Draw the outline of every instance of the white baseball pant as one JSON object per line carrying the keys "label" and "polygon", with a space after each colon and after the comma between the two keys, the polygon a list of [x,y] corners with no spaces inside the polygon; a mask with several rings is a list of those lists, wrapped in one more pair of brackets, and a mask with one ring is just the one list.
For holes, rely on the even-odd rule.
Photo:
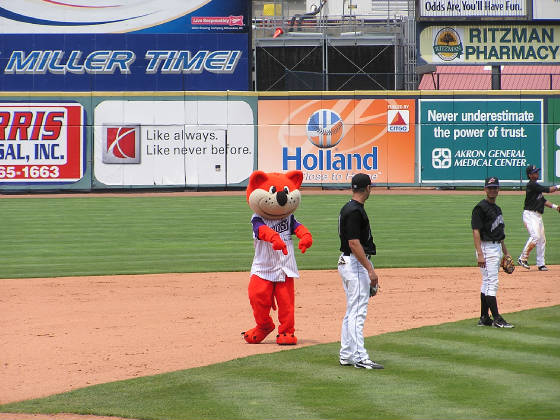
{"label": "white baseball pant", "polygon": [[536,211],[524,210],[523,213],[523,221],[529,233],[529,237],[521,254],[520,259],[527,260],[532,249],[536,247],[536,263],[538,267],[545,265],[545,251],[546,239],[543,220],[542,219],[542,214]]}
{"label": "white baseball pant", "polygon": [[370,280],[367,271],[352,253],[350,256],[340,256],[344,263],[338,265],[338,271],[341,277],[347,301],[347,306],[345,315],[342,323],[341,340],[340,358],[354,362],[369,359],[369,355],[364,345],[363,329],[368,309]]}
{"label": "white baseball pant", "polygon": [[482,276],[481,293],[487,296],[496,296],[498,288],[498,274],[500,267],[501,260],[503,255],[502,250],[501,243],[489,241],[481,241],[481,247],[485,261],[485,268],[479,268]]}

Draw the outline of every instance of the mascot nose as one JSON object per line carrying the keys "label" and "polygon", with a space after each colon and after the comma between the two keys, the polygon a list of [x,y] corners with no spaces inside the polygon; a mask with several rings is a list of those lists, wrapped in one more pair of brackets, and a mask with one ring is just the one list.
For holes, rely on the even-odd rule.
{"label": "mascot nose", "polygon": [[287,202],[287,195],[285,191],[279,191],[277,194],[277,202],[282,206],[284,206]]}

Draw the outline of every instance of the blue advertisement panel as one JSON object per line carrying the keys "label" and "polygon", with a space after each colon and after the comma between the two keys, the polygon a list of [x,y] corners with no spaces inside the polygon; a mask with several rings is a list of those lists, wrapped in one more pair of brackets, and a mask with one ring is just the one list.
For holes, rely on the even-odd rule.
{"label": "blue advertisement panel", "polygon": [[543,114],[543,99],[482,99],[419,99],[420,148],[419,155],[419,180],[423,183],[443,184],[448,183],[463,183],[472,185],[480,182],[489,176],[496,176],[506,182],[517,183],[525,179],[525,167],[530,163],[542,168],[544,151]]}
{"label": "blue advertisement panel", "polygon": [[105,0],[94,5],[85,0],[39,1],[33,10],[26,10],[25,2],[6,0],[0,9],[0,89],[6,91],[111,91],[248,90],[250,85],[249,73],[250,57],[250,2],[242,1],[157,0],[120,2]]}

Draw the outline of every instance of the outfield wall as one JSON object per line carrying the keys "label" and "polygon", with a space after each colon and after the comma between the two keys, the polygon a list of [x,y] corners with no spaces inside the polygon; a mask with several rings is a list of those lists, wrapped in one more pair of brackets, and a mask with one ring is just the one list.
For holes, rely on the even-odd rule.
{"label": "outfield wall", "polygon": [[251,92],[57,92],[0,92],[0,192],[57,190],[202,189],[244,188],[253,170],[276,171],[303,170],[305,186],[338,187],[347,186],[354,172],[367,172],[379,186],[480,186],[485,176],[498,176],[506,186],[518,187],[525,183],[525,166],[530,163],[542,167],[543,182],[559,184],[560,178],[560,91],[489,92],[485,91],[315,92],[256,93]]}

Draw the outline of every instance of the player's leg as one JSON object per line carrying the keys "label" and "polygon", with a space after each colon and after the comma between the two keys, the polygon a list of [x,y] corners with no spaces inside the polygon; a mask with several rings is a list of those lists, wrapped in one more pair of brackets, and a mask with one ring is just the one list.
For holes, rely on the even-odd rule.
{"label": "player's leg", "polygon": [[490,243],[488,242],[483,244],[482,248],[485,255],[486,267],[486,288],[485,290],[486,300],[492,314],[493,318],[492,326],[498,328],[513,328],[514,326],[510,324],[500,315],[496,296],[499,282],[498,275],[500,268],[500,263],[503,255],[500,243]]}
{"label": "player's leg", "polygon": [[341,340],[340,359],[355,362],[360,361],[360,348],[363,348],[363,335],[360,342],[359,319],[361,316],[359,312],[360,304],[360,289],[362,288],[360,280],[360,272],[358,264],[361,268],[361,264],[352,256],[344,257],[345,264],[338,266],[338,271],[341,276],[346,298],[346,312],[342,323]]}
{"label": "player's leg", "polygon": [[352,336],[349,329],[349,320],[352,310],[351,301],[352,293],[354,286],[355,280],[349,266],[349,257],[340,256],[341,260],[345,262],[342,264],[339,260],[338,271],[342,279],[342,283],[346,298],[346,311],[342,322],[341,333],[341,345],[339,353],[341,362],[353,362],[353,353]]}
{"label": "player's leg", "polygon": [[482,282],[481,292],[485,295],[487,304],[491,312],[494,319],[499,316],[499,312],[497,306],[496,296],[499,282],[498,276],[500,263],[502,255],[501,244],[497,244],[489,242],[483,242],[481,245],[485,260],[485,267],[481,269],[483,281]]}
{"label": "player's leg", "polygon": [[346,322],[350,351],[352,354],[352,358],[355,362],[370,359],[364,344],[363,329],[367,313],[369,298],[369,287],[370,281],[367,271],[352,254],[349,259],[348,269],[352,272],[352,280],[348,282],[347,289],[347,305],[348,303]]}
{"label": "player's leg", "polygon": [[526,268],[530,268],[527,261],[529,257],[531,251],[534,249],[538,242],[540,237],[539,220],[535,212],[524,210],[523,213],[523,221],[526,228],[529,234],[529,237],[527,241],[521,254],[518,259],[519,264]]}
{"label": "player's leg", "polygon": [[539,232],[538,239],[536,247],[536,263],[537,267],[541,267],[545,266],[545,260],[546,238],[544,224],[541,217],[539,221],[539,225],[538,232]]}

